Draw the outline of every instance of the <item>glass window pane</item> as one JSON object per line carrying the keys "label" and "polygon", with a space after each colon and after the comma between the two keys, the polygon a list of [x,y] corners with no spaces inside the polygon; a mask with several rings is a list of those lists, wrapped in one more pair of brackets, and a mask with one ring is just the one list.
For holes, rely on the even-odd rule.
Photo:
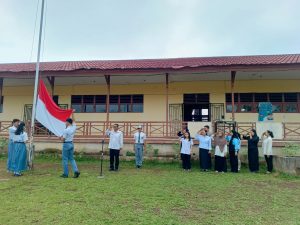
{"label": "glass window pane", "polygon": [[82,97],[81,95],[72,95],[71,97],[71,101],[72,105],[74,103],[81,103]]}
{"label": "glass window pane", "polygon": [[297,105],[297,103],[289,103],[285,105],[285,112],[293,113],[298,112]]}
{"label": "glass window pane", "polygon": [[83,111],[82,110],[81,104],[73,104],[72,103],[71,108],[75,110],[75,112],[79,113]]}
{"label": "glass window pane", "polygon": [[132,107],[132,112],[143,112],[143,104],[133,104]]}
{"label": "glass window pane", "polygon": [[96,112],[101,113],[106,112],[106,105],[102,104],[96,104]]}
{"label": "glass window pane", "polygon": [[240,96],[240,102],[253,102],[253,94],[251,93],[241,93]]}
{"label": "glass window pane", "polygon": [[268,100],[268,94],[266,93],[256,93],[254,94],[255,102],[267,102]]}
{"label": "glass window pane", "polygon": [[244,103],[246,104],[241,104],[240,110],[242,111],[240,112],[252,112],[253,110],[253,105],[250,103]]}
{"label": "glass window pane", "polygon": [[[227,104],[226,107],[226,111],[228,112],[232,112],[232,104]],[[235,103],[234,110],[236,112],[237,112],[237,108],[238,108],[236,104]]]}
{"label": "glass window pane", "polygon": [[106,104],[106,95],[96,95],[95,98],[95,103],[101,103]]}
{"label": "glass window pane", "polygon": [[130,108],[130,104],[120,104],[120,112],[130,112],[131,111]]}
{"label": "glass window pane", "polygon": [[287,102],[297,102],[297,93],[284,93],[284,101]]}
{"label": "glass window pane", "polygon": [[88,113],[94,112],[94,104],[85,104],[85,110],[84,111]]}
{"label": "glass window pane", "polygon": [[282,102],[282,93],[271,93],[270,92],[269,97],[270,102]]}
{"label": "glass window pane", "polygon": [[[231,103],[231,99],[232,101],[231,97],[231,93],[227,93],[226,96],[226,101],[227,103]],[[238,93],[234,93],[234,101],[237,102],[238,102]]]}
{"label": "glass window pane", "polygon": [[134,95],[132,96],[133,98],[133,103],[143,103],[143,95]]}
{"label": "glass window pane", "polygon": [[87,95],[83,96],[83,103],[94,103],[94,96],[92,95]]}
{"label": "glass window pane", "polygon": [[272,109],[273,113],[277,113],[282,112],[282,108],[281,104],[272,104]]}
{"label": "glass window pane", "polygon": [[131,95],[121,95],[120,98],[120,103],[131,103]]}
{"label": "glass window pane", "polygon": [[109,100],[111,104],[112,103],[118,103],[119,96],[117,95],[111,95],[109,99],[111,100]]}
{"label": "glass window pane", "polygon": [[109,106],[110,110],[110,112],[118,112],[119,111],[118,106],[118,104],[110,104],[110,108]]}

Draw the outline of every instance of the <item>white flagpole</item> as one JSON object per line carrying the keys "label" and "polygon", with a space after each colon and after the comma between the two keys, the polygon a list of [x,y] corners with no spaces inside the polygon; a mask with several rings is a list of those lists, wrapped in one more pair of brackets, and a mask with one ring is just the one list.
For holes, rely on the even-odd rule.
{"label": "white flagpole", "polygon": [[38,45],[38,49],[36,66],[35,81],[34,88],[33,103],[32,110],[30,136],[29,158],[29,166],[32,170],[33,166],[33,153],[34,143],[33,139],[35,124],[36,108],[37,96],[38,92],[39,76],[40,59],[41,45],[42,35],[43,27],[44,7],[45,0],[42,0],[41,14],[40,23],[39,38]]}

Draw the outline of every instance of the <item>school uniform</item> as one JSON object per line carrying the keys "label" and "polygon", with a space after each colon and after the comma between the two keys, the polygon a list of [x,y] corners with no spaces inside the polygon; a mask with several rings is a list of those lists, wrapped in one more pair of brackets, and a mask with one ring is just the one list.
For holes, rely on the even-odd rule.
{"label": "school uniform", "polygon": [[242,137],[248,141],[248,163],[250,172],[258,172],[259,170],[259,154],[258,147],[259,137],[256,135],[254,135],[251,139],[250,136],[244,136]]}
{"label": "school uniform", "polygon": [[68,176],[69,172],[68,167],[68,162],[70,161],[72,168],[73,172],[75,173],[79,173],[78,168],[76,162],[74,158],[74,146],[73,142],[74,136],[76,132],[76,124],[73,123],[73,124],[64,129],[62,137],[64,138],[64,140],[62,148],[62,157],[63,171],[63,175]]}
{"label": "school uniform", "polygon": [[239,152],[240,148],[240,146],[241,142],[239,138],[232,138],[231,136],[229,144],[229,154],[230,158],[231,172],[239,173],[238,172],[238,156],[235,154]]}
{"label": "school uniform", "polygon": [[143,162],[143,156],[144,146],[144,142],[146,139],[146,134],[142,132],[137,132],[134,134],[134,138],[135,158],[136,166],[139,167],[141,167]]}
{"label": "school uniform", "polygon": [[9,136],[8,151],[7,168],[7,170],[13,172],[15,167],[14,162],[13,164],[14,145],[14,141],[15,131],[18,129],[14,126],[13,126],[8,129],[9,131]]}
{"label": "school uniform", "polygon": [[219,145],[216,145],[215,148],[215,171],[222,172],[227,172],[226,157],[228,151],[227,149],[227,145],[224,146],[222,150]]}
{"label": "school uniform", "polygon": [[205,136],[197,134],[195,138],[195,139],[199,141],[199,155],[200,159],[199,161],[200,165],[200,169],[202,169],[205,171],[209,169],[211,169],[211,156],[210,152],[211,148],[211,137],[210,137],[206,135]]}
{"label": "school uniform", "polygon": [[264,137],[263,139],[262,146],[263,152],[267,165],[267,170],[268,172],[272,172],[273,168],[273,158],[272,143],[272,139],[269,135],[269,137]]}
{"label": "school uniform", "polygon": [[106,135],[110,137],[109,145],[110,153],[110,170],[115,170],[117,171],[119,167],[119,158],[120,150],[123,146],[123,133],[120,131],[113,131],[107,130],[106,133]]}
{"label": "school uniform", "polygon": [[15,173],[19,173],[22,171],[28,170],[27,169],[27,154],[26,141],[28,141],[28,136],[26,132],[24,132],[19,135],[17,135],[15,134],[13,138],[14,145],[14,149],[12,150],[14,151],[12,161],[14,169],[13,167],[14,174]]}
{"label": "school uniform", "polygon": [[191,168],[191,149],[193,145],[193,141],[192,139],[190,140],[183,138],[180,139],[181,143],[181,149],[180,153],[181,153],[182,164],[182,168],[185,170],[190,170]]}

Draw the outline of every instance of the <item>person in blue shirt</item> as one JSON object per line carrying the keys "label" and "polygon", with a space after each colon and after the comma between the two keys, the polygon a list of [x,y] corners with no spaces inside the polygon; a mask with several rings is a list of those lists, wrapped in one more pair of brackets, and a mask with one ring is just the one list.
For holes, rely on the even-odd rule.
{"label": "person in blue shirt", "polygon": [[9,136],[8,151],[7,168],[8,171],[10,172],[14,172],[15,165],[13,163],[14,145],[14,141],[13,141],[15,134],[15,133],[20,122],[20,120],[18,119],[13,119],[12,124],[12,126],[8,128],[9,132]]}
{"label": "person in blue shirt", "polygon": [[76,125],[71,117],[66,120],[66,127],[64,131],[63,130],[63,134],[61,137],[62,142],[63,140],[62,159],[63,169],[63,173],[60,177],[64,178],[68,178],[69,171],[68,168],[68,161],[70,161],[74,174],[73,178],[78,178],[80,174],[76,162],[74,158],[74,147],[73,140],[76,130]]}
{"label": "person in blue shirt", "polygon": [[234,130],[232,130],[231,133],[231,135],[227,136],[227,140],[229,141],[229,154],[230,158],[231,172],[238,173],[238,156],[241,144],[241,141],[240,134]]}
{"label": "person in blue shirt", "polygon": [[27,170],[27,152],[26,143],[28,140],[28,136],[26,132],[25,131],[25,123],[21,121],[17,128],[13,137],[14,145],[14,150],[12,161],[13,161],[14,169],[14,176],[18,176],[16,177],[22,176],[21,171],[23,171]]}
{"label": "person in blue shirt", "polygon": [[206,134],[205,129],[201,129],[196,135],[194,139],[199,141],[199,155],[200,169],[201,169],[205,172],[211,169],[211,149],[212,149],[211,145],[211,141],[212,141],[211,137]]}

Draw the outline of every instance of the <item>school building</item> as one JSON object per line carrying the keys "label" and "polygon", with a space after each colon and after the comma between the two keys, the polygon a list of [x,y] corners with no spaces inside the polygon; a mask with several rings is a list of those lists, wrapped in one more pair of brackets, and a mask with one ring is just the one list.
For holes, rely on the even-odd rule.
{"label": "school building", "polygon": [[[150,143],[172,143],[177,140],[176,134],[182,127],[187,125],[193,135],[206,124],[214,128],[218,120],[218,126],[228,126],[223,121],[236,121],[239,132],[243,133],[247,132],[252,128],[256,128],[259,134],[266,129],[273,130],[276,139],[285,141],[290,140],[300,140],[300,54],[289,54],[285,55],[270,55],[215,57],[178,58],[164,59],[120,60],[83,61],[63,62],[42,62],[40,75],[46,84],[55,101],[63,108],[72,108],[76,110],[75,117],[78,127],[76,141],[80,143],[99,143],[104,135],[104,131],[114,123],[118,123],[127,141],[131,141],[131,137],[136,130],[137,125],[142,125]],[[20,118],[25,121],[30,121],[31,115],[35,69],[35,63],[16,63],[14,64],[0,64],[0,94],[1,98],[0,129],[0,136],[7,136],[7,130],[13,118]],[[258,106],[260,102],[271,102],[273,109],[273,121],[258,122]],[[55,143],[59,140],[38,123],[36,123],[35,136],[38,141],[48,143]]]}

